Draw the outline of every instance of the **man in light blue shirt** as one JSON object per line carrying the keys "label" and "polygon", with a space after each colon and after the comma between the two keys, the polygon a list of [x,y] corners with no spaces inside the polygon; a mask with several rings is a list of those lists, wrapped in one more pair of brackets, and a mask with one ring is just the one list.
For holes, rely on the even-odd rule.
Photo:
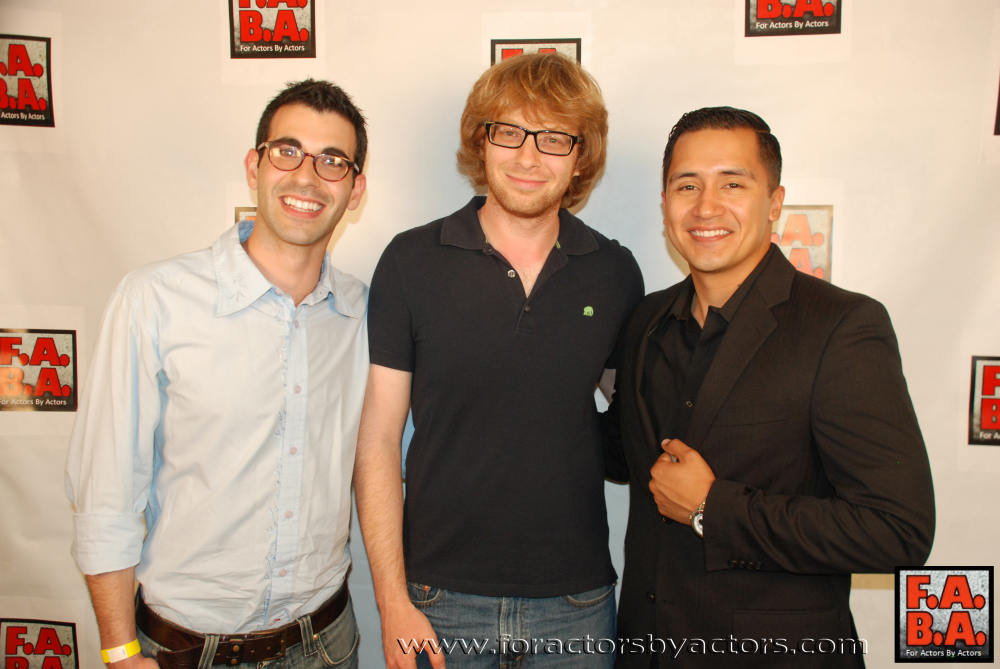
{"label": "man in light blue shirt", "polygon": [[341,89],[327,82],[308,80],[290,85],[269,103],[260,120],[255,146],[244,160],[249,187],[257,191],[257,217],[225,232],[212,247],[138,269],[123,279],[107,306],[69,452],[66,493],[76,506],[73,556],[87,580],[98,621],[104,660],[115,669],[155,669],[156,665],[189,669],[262,663],[274,668],[356,666],[357,631],[345,583],[349,563],[350,487],[360,415],[369,364],[366,321],[367,286],[330,266],[327,244],[346,209],[356,209],[367,185],[362,171],[367,142],[364,117]]}

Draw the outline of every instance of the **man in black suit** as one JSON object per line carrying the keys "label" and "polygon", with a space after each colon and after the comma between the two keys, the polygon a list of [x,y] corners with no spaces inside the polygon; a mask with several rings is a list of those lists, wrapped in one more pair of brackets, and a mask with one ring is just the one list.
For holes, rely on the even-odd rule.
{"label": "man in black suit", "polygon": [[863,667],[863,658],[849,608],[851,572],[891,572],[897,565],[921,565],[929,555],[934,529],[934,501],[928,459],[904,379],[895,335],[884,307],[868,297],[846,291],[797,271],[770,242],[772,222],[779,217],[785,193],[780,184],[781,151],[766,122],[750,112],[724,107],[686,113],[671,132],[663,160],[664,222],[669,240],[690,266],[690,276],[672,288],[646,296],[629,320],[613,406],[604,419],[609,438],[608,477],[632,483],[618,626],[622,642],[617,667],[733,667]]}

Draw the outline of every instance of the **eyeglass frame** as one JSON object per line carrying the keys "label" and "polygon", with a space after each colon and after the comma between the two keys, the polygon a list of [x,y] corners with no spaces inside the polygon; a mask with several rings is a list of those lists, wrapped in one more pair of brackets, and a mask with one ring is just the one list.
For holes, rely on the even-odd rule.
{"label": "eyeglass frame", "polygon": [[[338,158],[346,162],[349,166],[355,170],[356,175],[360,174],[360,170],[355,162],[341,155],[324,153],[318,154],[312,154],[304,151],[301,148],[280,140],[264,141],[256,148],[259,153],[262,148],[266,150],[266,154],[271,165],[281,171],[292,172],[299,168],[307,157],[312,158],[313,162],[314,171],[319,178],[329,183],[338,183],[347,177],[350,172],[350,168],[341,178],[334,180],[326,179],[319,174],[316,163],[319,156],[330,156]],[[274,164],[270,157],[270,149],[276,142],[292,148],[303,154],[302,159],[296,167],[286,170]]]}
{"label": "eyeglass frame", "polygon": [[[486,129],[486,138],[491,144],[505,148],[518,149],[522,147],[528,136],[533,136],[537,151],[541,153],[558,157],[566,157],[571,154],[576,145],[583,142],[583,138],[566,132],[554,130],[542,130],[532,131],[520,126],[511,123],[490,121],[484,121],[483,125]],[[565,154],[555,154],[545,151],[539,146],[537,138],[539,134],[557,134],[570,137],[572,141],[569,151]],[[492,126],[501,125],[519,129],[523,131],[525,135],[520,144],[516,146],[507,146],[499,144],[492,139],[490,130]]]}

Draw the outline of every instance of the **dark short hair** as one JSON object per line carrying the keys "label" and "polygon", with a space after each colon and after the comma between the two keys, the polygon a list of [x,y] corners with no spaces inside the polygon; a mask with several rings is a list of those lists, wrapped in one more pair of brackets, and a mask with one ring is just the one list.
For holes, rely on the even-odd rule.
{"label": "dark short hair", "polygon": [[359,172],[363,169],[367,148],[366,118],[355,105],[348,94],[335,84],[322,80],[317,81],[310,78],[299,82],[289,82],[284,89],[267,104],[258,123],[255,147],[267,140],[270,132],[270,124],[276,112],[283,106],[293,104],[301,104],[318,112],[332,112],[338,114],[351,123],[355,130],[356,142],[355,154],[353,160],[356,164]]}
{"label": "dark short hair", "polygon": [[580,174],[573,178],[562,200],[562,207],[570,207],[582,200],[598,178],[605,162],[608,127],[608,115],[598,83],[576,61],[558,53],[534,53],[515,56],[494,65],[483,73],[470,92],[461,120],[460,134],[461,145],[457,153],[459,168],[477,186],[487,185],[483,149],[486,133],[484,122],[501,120],[505,113],[521,110],[526,118],[545,116],[568,126],[577,126],[580,138],[576,167]]}
{"label": "dark short hair", "polygon": [[727,107],[708,107],[685,113],[671,130],[664,153],[662,169],[662,180],[665,191],[666,184],[675,144],[683,134],[706,129],[716,129],[729,130],[746,129],[754,131],[757,137],[759,158],[766,170],[771,194],[780,184],[782,161],[779,142],[771,133],[768,124],[759,116],[750,111]]}

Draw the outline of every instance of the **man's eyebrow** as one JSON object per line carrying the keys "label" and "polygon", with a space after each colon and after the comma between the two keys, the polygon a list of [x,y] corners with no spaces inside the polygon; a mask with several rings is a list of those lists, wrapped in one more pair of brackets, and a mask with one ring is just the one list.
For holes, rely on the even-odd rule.
{"label": "man's eyebrow", "polygon": [[729,169],[720,170],[720,174],[730,176],[741,176],[756,181],[756,176],[749,170],[742,168],[733,168]]}
{"label": "man's eyebrow", "polygon": [[[344,159],[351,160],[349,156],[341,149],[336,147],[328,146],[317,153],[321,154],[332,155],[344,158]],[[301,142],[295,138],[289,137],[281,137],[270,141],[270,143],[281,143],[293,146],[300,149],[302,148]]]}
{"label": "man's eyebrow", "polygon": [[691,177],[692,178],[696,178],[700,176],[697,172],[680,172],[679,173],[675,173],[669,176],[667,183],[672,183],[679,179]]}

